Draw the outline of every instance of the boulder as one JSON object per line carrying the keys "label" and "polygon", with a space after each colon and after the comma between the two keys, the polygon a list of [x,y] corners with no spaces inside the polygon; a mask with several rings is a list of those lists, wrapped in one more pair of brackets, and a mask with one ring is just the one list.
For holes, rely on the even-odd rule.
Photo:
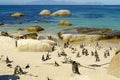
{"label": "boulder", "polygon": [[[85,37],[86,37],[90,38],[86,40],[91,40],[89,41],[93,40],[92,41],[96,40],[111,39],[119,39],[120,37],[120,31],[118,30],[114,30],[107,28],[94,28],[80,27],[76,27],[78,28],[67,29],[63,30],[58,33],[59,38],[63,40],[63,35],[65,37],[67,37],[62,34],[72,34],[72,38],[71,39],[73,38],[74,39],[80,40],[81,39],[84,37],[84,39],[86,39]],[[66,41],[66,38],[65,39]]]}
{"label": "boulder", "polygon": [[[2,50],[6,51],[6,50],[12,50],[15,49],[15,39],[11,38],[7,36],[0,36],[0,52]],[[2,78],[0,77],[0,78]],[[2,80],[0,79],[0,80]],[[3,80],[5,80],[3,79]]]}
{"label": "boulder", "polygon": [[120,50],[112,59],[109,66],[108,70],[108,74],[111,74],[112,75],[120,78]]}
{"label": "boulder", "polygon": [[49,40],[51,40],[57,42],[58,41],[58,37],[54,35],[50,35],[42,34],[38,34],[37,39],[40,40],[46,40],[44,39]]}
{"label": "boulder", "polygon": [[58,24],[58,25],[65,26],[71,26],[73,24],[71,22],[63,20],[61,20]]}
{"label": "boulder", "polygon": [[30,26],[26,29],[30,32],[37,32],[45,30],[40,26]]}
{"label": "boulder", "polygon": [[51,12],[50,10],[42,10],[39,14],[39,15],[44,16],[48,16],[52,13]]}
{"label": "boulder", "polygon": [[39,40],[43,42],[43,43],[47,43],[52,46],[56,46],[57,44],[55,41],[51,40],[43,39],[45,40]]}
{"label": "boulder", "polygon": [[38,34],[36,33],[27,33],[23,32],[25,33],[19,33],[11,34],[9,37],[19,40],[20,39],[37,39]]}
{"label": "boulder", "polygon": [[29,34],[24,34],[22,37],[26,39],[37,39],[38,34],[36,33],[27,33]]}
{"label": "boulder", "polygon": [[71,12],[68,10],[59,10],[51,14],[51,16],[71,16]]}
{"label": "boulder", "polygon": [[20,39],[22,40],[18,40],[18,50],[22,51],[26,51],[39,52],[51,52],[52,51],[51,47],[52,47],[49,43],[38,40],[28,39]]}
{"label": "boulder", "polygon": [[1,36],[9,36],[8,32],[6,32],[2,31],[1,34]]}
{"label": "boulder", "polygon": [[20,28],[18,28],[17,31],[24,31],[26,29]]}
{"label": "boulder", "polygon": [[62,40],[65,42],[70,42],[83,41],[97,41],[103,39],[105,37],[102,35],[94,35],[80,34],[62,34],[61,37],[62,35]]}
{"label": "boulder", "polygon": [[9,16],[15,17],[19,17],[24,16],[24,14],[20,12],[17,12],[12,14]]}
{"label": "boulder", "polygon": [[106,37],[108,38],[112,38],[115,39],[116,37],[116,39],[119,38],[120,38],[120,31],[118,30],[113,30],[113,31],[106,33]]}
{"label": "boulder", "polygon": [[4,23],[0,22],[0,26],[4,25]]}

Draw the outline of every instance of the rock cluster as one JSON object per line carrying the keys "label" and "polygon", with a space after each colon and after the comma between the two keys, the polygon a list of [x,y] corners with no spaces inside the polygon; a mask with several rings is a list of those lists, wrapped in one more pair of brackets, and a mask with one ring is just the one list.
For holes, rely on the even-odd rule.
{"label": "rock cluster", "polygon": [[61,31],[58,33],[59,38],[65,41],[77,41],[86,40],[93,41],[107,39],[111,39],[120,38],[120,31],[114,30],[107,28],[93,28],[81,27],[77,27],[79,28],[68,29]]}
{"label": "rock cluster", "polygon": [[51,12],[50,10],[45,10],[47,9],[43,10],[39,13],[39,15],[44,16],[71,16],[71,12],[68,10],[58,10],[52,13]]}

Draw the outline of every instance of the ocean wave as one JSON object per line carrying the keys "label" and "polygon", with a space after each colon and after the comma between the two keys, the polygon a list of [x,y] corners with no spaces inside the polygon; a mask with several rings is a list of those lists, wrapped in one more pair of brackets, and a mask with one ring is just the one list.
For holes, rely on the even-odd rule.
{"label": "ocean wave", "polygon": [[97,14],[93,13],[90,13],[86,14],[80,14],[83,15],[84,18],[103,18],[105,16],[102,14]]}
{"label": "ocean wave", "polygon": [[16,12],[14,11],[11,11],[7,12],[1,12],[0,14],[8,14]]}

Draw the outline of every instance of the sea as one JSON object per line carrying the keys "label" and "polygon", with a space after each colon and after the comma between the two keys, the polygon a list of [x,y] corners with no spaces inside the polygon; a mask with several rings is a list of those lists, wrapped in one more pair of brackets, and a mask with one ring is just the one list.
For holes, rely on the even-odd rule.
{"label": "sea", "polygon": [[[55,34],[62,30],[71,28],[80,27],[100,28],[110,28],[116,30],[120,30],[120,5],[0,5],[0,22],[3,22],[5,25],[1,27],[0,26],[0,31],[10,31],[12,32],[17,31],[18,28],[22,28],[26,29],[29,26],[39,25],[45,29],[46,30],[42,32],[45,33],[51,33]],[[58,17],[46,16],[48,17],[39,16],[39,11],[46,9],[47,9],[51,11],[52,12],[54,12],[58,10],[65,9],[70,10],[72,15],[68,17]],[[70,26],[59,26],[58,23],[61,20],[65,20],[69,21],[74,25]],[[25,14],[25,16],[19,18],[11,17],[10,14],[17,12],[21,12]],[[21,23],[23,24],[20,24]]]}

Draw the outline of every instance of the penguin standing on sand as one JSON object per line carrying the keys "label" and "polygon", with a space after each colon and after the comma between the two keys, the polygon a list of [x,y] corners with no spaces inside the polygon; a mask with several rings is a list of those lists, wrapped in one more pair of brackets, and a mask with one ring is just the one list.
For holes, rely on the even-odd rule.
{"label": "penguin standing on sand", "polygon": [[17,65],[14,70],[14,75],[19,74],[24,74],[24,73],[21,67]]}
{"label": "penguin standing on sand", "polygon": [[55,62],[55,66],[60,66],[56,61]]}
{"label": "penguin standing on sand", "polygon": [[30,68],[30,65],[28,63],[25,67],[26,69]]}
{"label": "penguin standing on sand", "polygon": [[7,55],[6,60],[7,65],[8,63],[12,63],[14,61],[10,61]]}
{"label": "penguin standing on sand", "polygon": [[15,43],[16,49],[18,47],[18,43],[16,39],[15,41]]}
{"label": "penguin standing on sand", "polygon": [[79,64],[75,61],[73,61],[72,64],[72,69],[73,73],[80,74],[78,67]]}
{"label": "penguin standing on sand", "polygon": [[45,60],[44,55],[42,55],[42,61],[45,61],[46,59]]}

